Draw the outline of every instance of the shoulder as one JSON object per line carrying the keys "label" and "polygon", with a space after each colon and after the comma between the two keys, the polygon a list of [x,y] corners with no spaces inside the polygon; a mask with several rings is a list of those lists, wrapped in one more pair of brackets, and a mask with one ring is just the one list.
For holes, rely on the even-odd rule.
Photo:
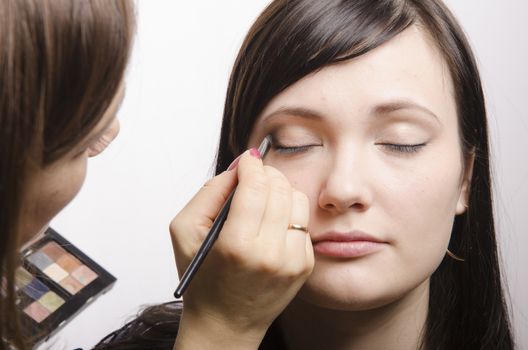
{"label": "shoulder", "polygon": [[[126,324],[121,328],[111,333],[101,340],[94,348],[94,350],[129,350],[140,349],[163,350],[172,350],[178,331],[183,306],[180,301],[174,301],[148,307],[142,310],[136,318]],[[258,350],[282,350],[286,348],[281,332],[275,321],[268,331],[261,344]]]}
{"label": "shoulder", "polygon": [[137,349],[172,350],[176,336],[178,331],[182,308],[182,304],[179,300],[147,307],[138,314],[136,318],[126,324],[121,328],[109,334],[100,341],[94,348],[94,350],[131,349]]}

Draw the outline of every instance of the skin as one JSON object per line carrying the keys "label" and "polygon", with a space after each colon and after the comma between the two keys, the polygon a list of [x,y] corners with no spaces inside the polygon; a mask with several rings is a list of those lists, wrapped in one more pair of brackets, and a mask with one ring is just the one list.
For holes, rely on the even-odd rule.
{"label": "skin", "polygon": [[77,145],[61,158],[45,167],[34,169],[29,178],[24,208],[23,221],[24,242],[30,241],[36,234],[45,230],[52,218],[56,215],[77,195],[83,184],[86,176],[88,159],[99,155],[117,136],[119,132],[119,121],[116,114],[124,97],[124,88],[121,87],[102,118],[93,130]]}
{"label": "skin", "polygon": [[[359,229],[385,243],[379,252],[357,259],[331,259],[317,254],[317,264],[303,291],[303,296],[322,307],[355,311],[369,309],[384,305],[428,280],[445,255],[455,214],[464,212],[465,198],[461,181],[463,162],[452,83],[439,53],[416,26],[379,48],[355,60],[329,67],[302,80],[274,98],[264,111],[254,129],[251,142],[275,129],[276,146],[267,159],[267,163],[282,171],[295,187],[308,195],[311,204],[309,229],[313,241],[327,231],[347,232]],[[307,146],[311,147],[292,153],[281,153],[280,146]],[[313,117],[300,115],[295,109],[309,110]],[[392,145],[412,145],[426,144],[401,150]],[[423,107],[401,107],[405,104],[415,104]]]}
{"label": "skin", "polygon": [[[469,185],[469,165],[464,167],[452,81],[441,55],[427,35],[416,25],[380,47],[354,60],[328,67],[303,79],[273,99],[262,113],[251,138],[252,142],[270,131],[275,131],[276,146],[267,163],[282,171],[295,187],[308,195],[311,204],[309,228],[316,253],[315,268],[295,301],[280,320],[292,348],[380,349],[415,348],[427,313],[430,277],[445,256],[455,215],[464,213]],[[318,239],[327,231],[349,232],[359,230],[381,241],[374,252],[354,258],[336,258],[318,253]],[[279,147],[303,146],[310,146],[289,154]],[[302,319],[304,325],[302,335],[297,326]]]}
{"label": "skin", "polygon": [[[170,228],[178,270],[181,277],[196,252],[233,187],[238,182],[228,216],[219,237],[184,295],[185,305],[174,349],[250,349],[257,348],[266,331],[275,318],[287,305],[297,293],[313,268],[314,258],[310,239],[304,231],[288,229],[288,223],[293,222],[306,226],[308,222],[308,201],[305,195],[293,189],[282,173],[271,167],[263,166],[261,160],[246,152],[240,158],[235,169],[227,171],[208,182],[173,220]],[[211,298],[211,290],[216,295]]]}
{"label": "skin", "polygon": [[[181,273],[194,254],[233,187],[238,183],[230,213],[224,225],[225,231],[217,242],[218,250],[213,250],[201,270],[205,272],[197,275],[186,299],[186,310],[181,322],[181,334],[176,345],[179,350],[188,346],[193,349],[204,341],[202,330],[208,330],[207,343],[212,346],[222,345],[230,349],[254,347],[259,343],[270,324],[296,294],[313,268],[314,258],[310,239],[305,232],[288,229],[288,223],[293,222],[306,226],[308,222],[308,199],[303,193],[294,190],[284,176],[274,168],[264,166],[259,158],[250,152],[245,152],[234,169],[208,182],[196,196],[176,218],[171,226],[173,238],[182,252],[177,258]],[[24,243],[30,241],[46,228],[50,220],[74,198],[82,186],[86,175],[88,158],[98,155],[109,145],[119,132],[119,124],[116,113],[125,93],[122,87],[99,123],[89,135],[65,155],[50,165],[32,170],[26,191],[23,218]],[[219,290],[221,303],[203,301],[210,290]],[[213,273],[217,265],[229,267],[224,276]],[[266,308],[273,304],[265,313],[252,315],[253,307]],[[247,293],[242,298],[235,292],[246,289]],[[254,295],[261,293],[256,304]],[[228,325],[227,329],[215,326],[219,325]],[[212,272],[217,278],[208,278]],[[195,240],[189,240],[189,233]],[[239,334],[247,336],[240,339]],[[282,295],[277,298],[277,291]]]}
{"label": "skin", "polygon": [[[250,143],[255,146],[270,131],[275,137],[275,147],[266,159],[267,166],[247,152],[240,159],[235,169],[226,172],[207,183],[173,221],[170,228],[179,272],[183,272],[194,255],[230,191],[238,184],[232,207],[219,239],[184,297],[185,307],[175,349],[257,348],[271,322],[278,316],[290,348],[361,349],[403,349],[416,348],[426,315],[430,276],[444,257],[454,216],[464,213],[472,162],[465,165],[461,151],[452,83],[440,54],[418,27],[412,27],[391,41],[355,60],[327,67],[301,80],[274,98],[264,110],[253,130]],[[27,192],[25,229],[28,238],[40,230],[77,194],[85,178],[87,159],[97,154],[118,134],[116,114],[119,94],[100,123],[87,138],[58,161],[33,173]],[[374,248],[354,257],[330,257],[321,253],[320,239],[325,232],[336,231],[346,234],[358,229],[379,241]],[[307,225],[311,235],[287,228],[289,223]]]}
{"label": "skin", "polygon": [[[202,269],[200,279],[215,284],[195,283],[195,289],[187,292],[178,349],[194,348],[214,349],[227,346],[234,348],[257,348],[263,325],[278,315],[289,349],[417,349],[427,313],[430,277],[445,256],[455,215],[465,212],[473,157],[465,163],[461,148],[453,86],[447,66],[430,38],[416,25],[383,45],[356,59],[329,66],[300,80],[278,95],[264,108],[253,129],[249,144],[256,145],[270,132],[274,139],[274,147],[266,158],[266,165],[281,172],[293,188],[306,194],[309,200],[309,232],[315,255],[315,265],[311,274],[299,273],[289,279],[304,286],[291,302],[286,299],[286,309],[281,312],[287,294],[280,283],[263,283],[283,274],[280,270],[255,270],[256,260],[266,257],[263,248],[275,257],[277,249],[270,245],[252,245],[250,253],[242,254],[237,240],[227,239],[235,225],[224,227],[209,266]],[[219,208],[204,215],[197,209],[213,197],[221,203],[229,191],[219,191],[231,181],[215,179],[208,190],[210,194],[194,199],[190,208],[172,222],[171,229],[180,275],[198,248],[204,232],[193,228],[192,218],[203,217],[201,224],[207,227]],[[363,241],[334,246],[343,256],[329,256],[323,248],[334,243],[323,239],[328,232],[338,232],[346,236],[360,231],[378,243]],[[234,320],[251,320],[252,330],[240,328]],[[246,204],[249,208],[258,197],[248,195]],[[245,216],[261,219],[248,210]],[[230,259],[235,250],[237,259]],[[265,288],[255,291],[254,285]],[[203,334],[213,334],[205,340]],[[252,308],[246,307],[249,298]]]}

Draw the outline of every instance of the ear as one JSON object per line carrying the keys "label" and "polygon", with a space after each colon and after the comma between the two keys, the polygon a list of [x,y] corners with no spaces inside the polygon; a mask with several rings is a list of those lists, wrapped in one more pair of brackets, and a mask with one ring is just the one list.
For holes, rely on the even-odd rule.
{"label": "ear", "polygon": [[465,162],[465,170],[462,181],[461,189],[459,197],[456,208],[456,214],[458,215],[462,214],[467,210],[469,203],[469,198],[471,186],[471,181],[472,177],[475,158],[475,151],[474,149],[470,151]]}

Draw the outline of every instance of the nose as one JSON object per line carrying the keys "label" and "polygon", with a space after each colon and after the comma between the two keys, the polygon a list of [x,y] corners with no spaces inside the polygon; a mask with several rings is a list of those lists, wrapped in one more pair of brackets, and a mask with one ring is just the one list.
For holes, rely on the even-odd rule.
{"label": "nose", "polygon": [[372,200],[372,189],[369,181],[374,177],[374,174],[369,174],[369,168],[368,161],[357,152],[348,150],[337,155],[330,160],[325,172],[323,181],[322,181],[318,199],[318,204],[320,208],[329,211],[341,213],[348,210],[363,211],[367,210],[371,204]]}

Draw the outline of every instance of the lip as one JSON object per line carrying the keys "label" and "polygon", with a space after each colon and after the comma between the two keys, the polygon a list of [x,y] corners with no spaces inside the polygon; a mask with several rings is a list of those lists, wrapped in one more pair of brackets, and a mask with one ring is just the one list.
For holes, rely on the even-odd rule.
{"label": "lip", "polygon": [[357,231],[344,232],[330,231],[312,238],[313,247],[316,254],[332,257],[341,258],[357,258],[371,254],[372,254],[384,248],[389,243],[378,238],[361,231]]}

